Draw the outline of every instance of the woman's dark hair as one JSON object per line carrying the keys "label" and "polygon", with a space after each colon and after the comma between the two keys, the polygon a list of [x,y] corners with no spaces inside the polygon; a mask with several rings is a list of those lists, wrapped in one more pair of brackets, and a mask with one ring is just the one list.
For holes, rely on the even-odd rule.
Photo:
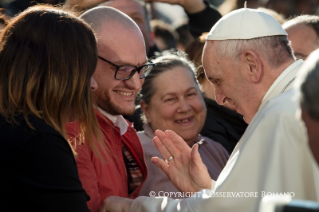
{"label": "woman's dark hair", "polygon": [[93,144],[93,140],[94,134],[100,140],[101,134],[94,111],[90,87],[90,80],[95,70],[97,62],[97,47],[95,35],[91,29],[86,23],[69,12],[50,6],[40,5],[29,8],[11,20],[1,35],[0,42],[0,114],[5,117],[8,122],[12,124],[16,123],[15,117],[18,113],[23,115],[30,128],[34,129],[28,119],[28,115],[34,115],[43,120],[66,138],[65,125],[71,116],[78,120],[83,135],[91,148],[96,152],[96,148]]}

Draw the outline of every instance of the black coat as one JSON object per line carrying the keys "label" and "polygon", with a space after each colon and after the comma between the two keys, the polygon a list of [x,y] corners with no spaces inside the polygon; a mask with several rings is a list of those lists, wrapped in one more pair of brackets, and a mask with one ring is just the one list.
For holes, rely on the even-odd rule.
{"label": "black coat", "polygon": [[6,121],[4,117],[0,116],[0,168],[1,172],[0,177],[0,211],[6,212],[7,211],[58,211],[63,212],[76,211],[85,212],[89,211],[87,207],[86,202],[89,198],[82,187],[78,174],[74,156],[68,143],[58,132],[48,125],[42,120],[34,116],[29,116],[29,120],[35,130],[28,127],[22,115],[15,117],[19,124],[13,126]]}
{"label": "black coat", "polygon": [[231,155],[231,153],[239,140],[245,131],[248,125],[244,122],[243,117],[239,114],[223,106],[219,105],[214,101],[205,97],[204,99],[207,109],[207,115],[205,123],[203,128],[201,132],[201,135],[208,137],[224,146]]}

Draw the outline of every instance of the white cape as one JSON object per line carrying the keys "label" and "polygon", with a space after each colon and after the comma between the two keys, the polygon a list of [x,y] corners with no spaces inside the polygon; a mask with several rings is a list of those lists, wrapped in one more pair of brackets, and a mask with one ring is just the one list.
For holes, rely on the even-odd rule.
{"label": "white cape", "polygon": [[[234,211],[249,212],[253,212],[258,211],[260,202],[263,196],[269,192],[274,193],[290,194],[293,198],[318,201],[318,193],[319,189],[318,185],[318,168],[314,161],[307,144],[306,135],[303,125],[295,115],[300,106],[294,99],[295,91],[289,82],[293,80],[302,64],[302,61],[296,61],[283,72],[273,84],[265,96],[257,113],[254,117],[243,136],[239,142],[222,172],[216,182],[214,190],[202,190],[194,197],[181,200],[175,200],[167,198],[159,198],[139,197],[133,201],[130,211],[199,211],[234,212]],[[215,196],[206,195],[211,191],[215,192]]]}

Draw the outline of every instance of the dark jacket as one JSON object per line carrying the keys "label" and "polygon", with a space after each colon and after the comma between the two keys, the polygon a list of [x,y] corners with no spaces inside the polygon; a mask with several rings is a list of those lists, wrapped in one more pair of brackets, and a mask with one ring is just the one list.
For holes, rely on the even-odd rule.
{"label": "dark jacket", "polygon": [[79,178],[74,157],[71,149],[67,141],[56,131],[42,120],[34,116],[29,115],[29,120],[35,130],[28,127],[22,115],[17,115],[16,119],[19,124],[12,125],[7,122],[4,117],[0,116],[0,168],[1,172],[0,177],[0,211],[57,211],[61,212],[78,211],[89,211],[87,207],[86,202],[89,198],[82,187]]}
{"label": "dark jacket", "polygon": [[241,115],[223,106],[219,105],[214,101],[205,97],[204,99],[207,109],[207,115],[205,123],[203,128],[200,134],[204,136],[208,137],[224,146],[229,153],[230,154],[245,131],[248,125],[246,124]]}
{"label": "dark jacket", "polygon": [[187,14],[189,20],[188,24],[190,33],[191,33],[194,38],[201,36],[201,34],[205,32],[209,32],[210,30],[214,25],[222,16],[214,6],[205,1],[203,2],[206,4],[206,8],[204,10],[197,13],[191,14]]}

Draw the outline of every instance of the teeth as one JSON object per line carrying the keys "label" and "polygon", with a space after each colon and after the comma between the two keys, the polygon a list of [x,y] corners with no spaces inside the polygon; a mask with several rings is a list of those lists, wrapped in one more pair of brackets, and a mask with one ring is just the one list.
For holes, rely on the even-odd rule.
{"label": "teeth", "polygon": [[116,93],[126,96],[128,96],[132,95],[132,92],[126,92],[120,91],[116,91]]}
{"label": "teeth", "polygon": [[178,123],[185,123],[191,120],[189,119],[182,119],[184,120],[175,121]]}

